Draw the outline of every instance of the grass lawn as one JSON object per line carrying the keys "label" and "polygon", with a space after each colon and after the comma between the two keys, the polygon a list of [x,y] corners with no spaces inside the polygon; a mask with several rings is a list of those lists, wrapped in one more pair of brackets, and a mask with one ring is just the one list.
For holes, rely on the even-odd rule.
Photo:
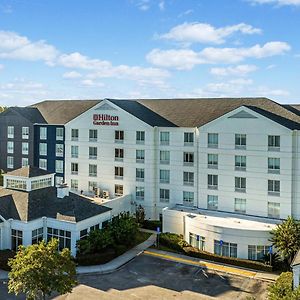
{"label": "grass lawn", "polygon": [[136,240],[133,246],[131,247],[133,247],[143,242],[148,239],[151,235],[151,233],[146,232],[138,231],[136,238]]}

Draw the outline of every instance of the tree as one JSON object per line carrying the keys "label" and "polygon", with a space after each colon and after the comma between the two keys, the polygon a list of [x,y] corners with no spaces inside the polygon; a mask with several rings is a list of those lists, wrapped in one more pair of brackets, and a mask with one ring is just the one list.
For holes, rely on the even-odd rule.
{"label": "tree", "polygon": [[300,248],[300,225],[299,221],[295,220],[293,217],[289,216],[286,220],[276,226],[276,228],[271,231],[271,238],[270,240],[279,252],[281,256],[286,262],[290,266],[291,263],[294,256]]}
{"label": "tree", "polygon": [[7,108],[8,107],[2,106],[0,106],[0,113],[5,111]]}
{"label": "tree", "polygon": [[145,218],[145,211],[142,205],[140,205],[136,207],[136,211],[135,216],[136,214],[136,220],[138,224],[142,224],[144,222]]}
{"label": "tree", "polygon": [[56,291],[60,294],[71,292],[74,285],[76,285],[76,271],[75,264],[72,260],[70,250],[66,248],[59,252],[58,249],[59,242],[57,239],[53,239],[47,243],[43,241],[38,244],[34,244],[26,247],[20,245],[14,259],[10,259],[9,264],[10,267],[8,288],[10,293],[14,293],[17,295],[24,292],[29,300],[44,298],[50,296],[52,292]]}

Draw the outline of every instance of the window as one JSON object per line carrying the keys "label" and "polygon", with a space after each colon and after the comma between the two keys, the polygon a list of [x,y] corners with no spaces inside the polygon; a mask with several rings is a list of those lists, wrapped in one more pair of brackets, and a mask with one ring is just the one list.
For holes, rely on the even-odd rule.
{"label": "window", "polygon": [[268,158],[268,173],[279,174],[280,172],[280,158]]}
{"label": "window", "polygon": [[31,190],[35,190],[44,188],[52,186],[52,178],[50,177],[41,179],[35,180],[34,179],[31,183]]}
{"label": "window", "polygon": [[79,168],[78,163],[71,163],[71,174],[76,175],[78,174],[78,170]]}
{"label": "window", "polygon": [[192,172],[183,172],[183,184],[186,185],[193,186],[194,184],[194,173]]}
{"label": "window", "polygon": [[64,145],[62,144],[56,144],[56,156],[59,157],[63,157],[64,153]]}
{"label": "window", "polygon": [[170,133],[168,132],[160,132],[160,144],[163,145],[169,145],[170,139]]}
{"label": "window", "polygon": [[55,182],[56,186],[59,186],[63,184],[64,180],[64,178],[60,176],[55,176]]}
{"label": "window", "polygon": [[236,154],[235,159],[235,170],[240,171],[246,171],[246,156],[237,156]]}
{"label": "window", "polygon": [[123,143],[124,141],[124,131],[115,131],[115,142],[118,143]]}
{"label": "window", "polygon": [[43,240],[43,227],[36,229],[32,231],[32,244],[37,244]]}
{"label": "window", "polygon": [[236,198],[235,197],[234,207],[234,211],[238,213],[244,213],[242,214],[246,213],[246,199]]}
{"label": "window", "polygon": [[29,127],[22,127],[22,139],[28,139],[29,137]]}
{"label": "window", "polygon": [[87,238],[88,234],[88,230],[86,229],[82,230],[80,232],[80,240],[85,239]]}
{"label": "window", "polygon": [[93,164],[89,164],[89,176],[92,177],[97,177],[97,165]]}
{"label": "window", "polygon": [[160,164],[169,164],[170,162],[170,151],[160,151]]}
{"label": "window", "polygon": [[246,134],[235,134],[235,148],[238,149],[246,149]]}
{"label": "window", "polygon": [[136,200],[144,200],[144,187],[136,187]]}
{"label": "window", "polygon": [[248,259],[251,260],[264,260],[265,255],[266,255],[269,253],[270,245],[248,245]]}
{"label": "window", "polygon": [[136,134],[136,143],[139,144],[144,144],[145,142],[145,132],[143,131],[137,131]]}
{"label": "window", "polygon": [[200,236],[190,232],[189,235],[189,243],[192,247],[197,248],[204,251],[205,249],[205,237]]}
{"label": "window", "polygon": [[14,152],[14,142],[12,141],[8,141],[7,144],[7,153],[13,154]]}
{"label": "window", "polygon": [[89,147],[89,159],[97,159],[97,147]]}
{"label": "window", "polygon": [[93,129],[90,129],[89,132],[89,141],[95,142],[95,140],[96,142],[98,137],[97,130]]}
{"label": "window", "polygon": [[78,180],[76,179],[71,179],[71,190],[77,191],[78,189]]}
{"label": "window", "polygon": [[7,138],[14,138],[14,126],[8,126],[7,129]]}
{"label": "window", "polygon": [[280,218],[280,203],[270,202],[268,202],[268,217],[273,218]]}
{"label": "window", "polygon": [[48,227],[47,230],[47,241],[49,241],[53,238],[58,239],[59,241],[59,249],[60,251],[64,249],[65,248],[71,249],[71,233],[70,231],[62,230],[57,229]]}
{"label": "window", "polygon": [[11,232],[11,249],[15,251],[17,251],[18,247],[19,246],[23,244],[23,232],[19,230],[12,229]]}
{"label": "window", "polygon": [[46,140],[47,138],[47,127],[40,127],[40,139],[42,140]]}
{"label": "window", "polygon": [[124,155],[124,149],[120,149],[116,148],[115,151],[115,161],[123,161]]}
{"label": "window", "polygon": [[145,150],[136,150],[136,162],[139,163],[144,163],[145,157]]}
{"label": "window", "polygon": [[280,196],[280,181],[278,180],[268,180],[268,194],[272,196]]}
{"label": "window", "polygon": [[91,181],[89,181],[88,184],[88,191],[91,192],[95,193],[97,186],[97,182]]}
{"label": "window", "polygon": [[193,166],[194,164],[194,153],[192,152],[184,152],[183,155],[183,165],[186,166]]}
{"label": "window", "polygon": [[64,160],[56,160],[55,163],[55,172],[58,173],[62,173],[64,172],[63,161]]}
{"label": "window", "polygon": [[218,175],[216,175],[208,174],[208,189],[218,189]]}
{"label": "window", "polygon": [[29,143],[27,142],[22,142],[22,154],[24,155],[28,155],[29,149]]}
{"label": "window", "polygon": [[162,183],[169,184],[170,182],[170,171],[168,170],[160,170],[160,183]]}
{"label": "window", "polygon": [[79,130],[77,129],[71,129],[71,140],[74,141],[78,141],[79,137]]}
{"label": "window", "polygon": [[207,195],[207,209],[213,210],[217,210],[218,208],[218,196],[214,195]]}
{"label": "window", "polygon": [[268,138],[268,150],[271,151],[280,151],[280,136],[274,135],[269,135]]}
{"label": "window", "polygon": [[213,169],[217,169],[218,167],[218,154],[209,154],[207,155],[208,165],[207,163],[208,168]]}
{"label": "window", "polygon": [[189,206],[193,206],[194,204],[194,192],[184,191],[183,192],[183,205]]}
{"label": "window", "polygon": [[144,179],[145,173],[143,168],[136,168],[136,181],[142,181],[143,183]]}
{"label": "window", "polygon": [[78,158],[79,148],[80,147],[72,145],[71,148],[71,157],[74,158]]}
{"label": "window", "polygon": [[115,195],[118,196],[122,196],[123,194],[123,185],[120,185],[116,184],[115,187]]}
{"label": "window", "polygon": [[47,170],[47,159],[39,159],[39,168],[42,169]]}
{"label": "window", "polygon": [[56,140],[59,141],[63,141],[64,137],[64,129],[62,128],[56,128]]}
{"label": "window", "polygon": [[235,191],[238,192],[246,192],[246,178],[242,177],[235,177]]}
{"label": "window", "polygon": [[29,165],[29,161],[28,158],[22,158],[22,167],[25,167]]}
{"label": "window", "polygon": [[14,157],[7,156],[7,168],[12,169],[14,168]]}
{"label": "window", "polygon": [[170,201],[170,190],[168,189],[160,189],[160,202],[167,203]]}
{"label": "window", "polygon": [[214,240],[214,254],[231,257],[237,257],[237,245],[238,244],[225,242],[221,240]]}
{"label": "window", "polygon": [[8,179],[7,180],[7,188],[21,190],[25,190],[27,189],[27,185],[25,180]]}
{"label": "window", "polygon": [[115,168],[115,179],[123,179],[123,167],[118,167],[120,166],[116,167]]}
{"label": "window", "polygon": [[185,132],[184,135],[184,146],[193,146],[194,142],[194,133],[192,132]]}
{"label": "window", "polygon": [[216,133],[208,133],[208,147],[211,148],[218,148],[218,134]]}
{"label": "window", "polygon": [[97,224],[90,227],[90,232],[91,232],[95,230],[99,230],[100,228],[100,224]]}
{"label": "window", "polygon": [[47,143],[40,143],[39,146],[39,154],[43,156],[47,156]]}

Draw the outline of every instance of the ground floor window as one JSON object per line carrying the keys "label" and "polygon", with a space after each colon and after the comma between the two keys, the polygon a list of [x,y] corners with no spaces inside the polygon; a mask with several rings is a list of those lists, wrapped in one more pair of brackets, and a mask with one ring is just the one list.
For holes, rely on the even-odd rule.
{"label": "ground floor window", "polygon": [[36,229],[32,231],[32,244],[36,244],[42,241],[43,239],[43,227]]}
{"label": "ground floor window", "polygon": [[23,232],[19,230],[12,229],[11,232],[11,249],[15,251],[18,249],[18,246],[22,245],[23,241]]}
{"label": "ground floor window", "polygon": [[100,224],[95,224],[97,225],[94,225],[90,227],[90,231],[99,230],[100,228]]}
{"label": "ground floor window", "polygon": [[270,246],[268,245],[248,245],[248,259],[251,260],[263,260],[264,256],[268,254]]}
{"label": "ground floor window", "polygon": [[200,249],[201,250],[205,250],[205,237],[203,237],[199,235],[197,235],[193,233],[189,233],[189,244],[196,248]]}
{"label": "ground floor window", "polygon": [[81,230],[80,233],[80,240],[85,239],[88,235],[88,229],[83,229],[85,230]]}
{"label": "ground floor window", "polygon": [[238,244],[225,242],[221,240],[214,240],[214,254],[231,257],[237,257],[237,245]]}
{"label": "ground floor window", "polygon": [[62,230],[57,229],[48,227],[47,230],[47,241],[49,241],[52,239],[50,238],[55,238],[59,240],[59,250],[61,250],[65,248],[67,248],[71,249],[71,233],[70,231]]}

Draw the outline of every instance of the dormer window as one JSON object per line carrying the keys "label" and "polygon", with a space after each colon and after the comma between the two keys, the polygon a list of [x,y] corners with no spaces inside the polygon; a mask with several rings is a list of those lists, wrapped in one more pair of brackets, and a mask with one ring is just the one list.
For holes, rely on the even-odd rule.
{"label": "dormer window", "polygon": [[26,180],[9,179],[7,179],[7,188],[11,189],[24,190],[26,191],[27,187]]}

